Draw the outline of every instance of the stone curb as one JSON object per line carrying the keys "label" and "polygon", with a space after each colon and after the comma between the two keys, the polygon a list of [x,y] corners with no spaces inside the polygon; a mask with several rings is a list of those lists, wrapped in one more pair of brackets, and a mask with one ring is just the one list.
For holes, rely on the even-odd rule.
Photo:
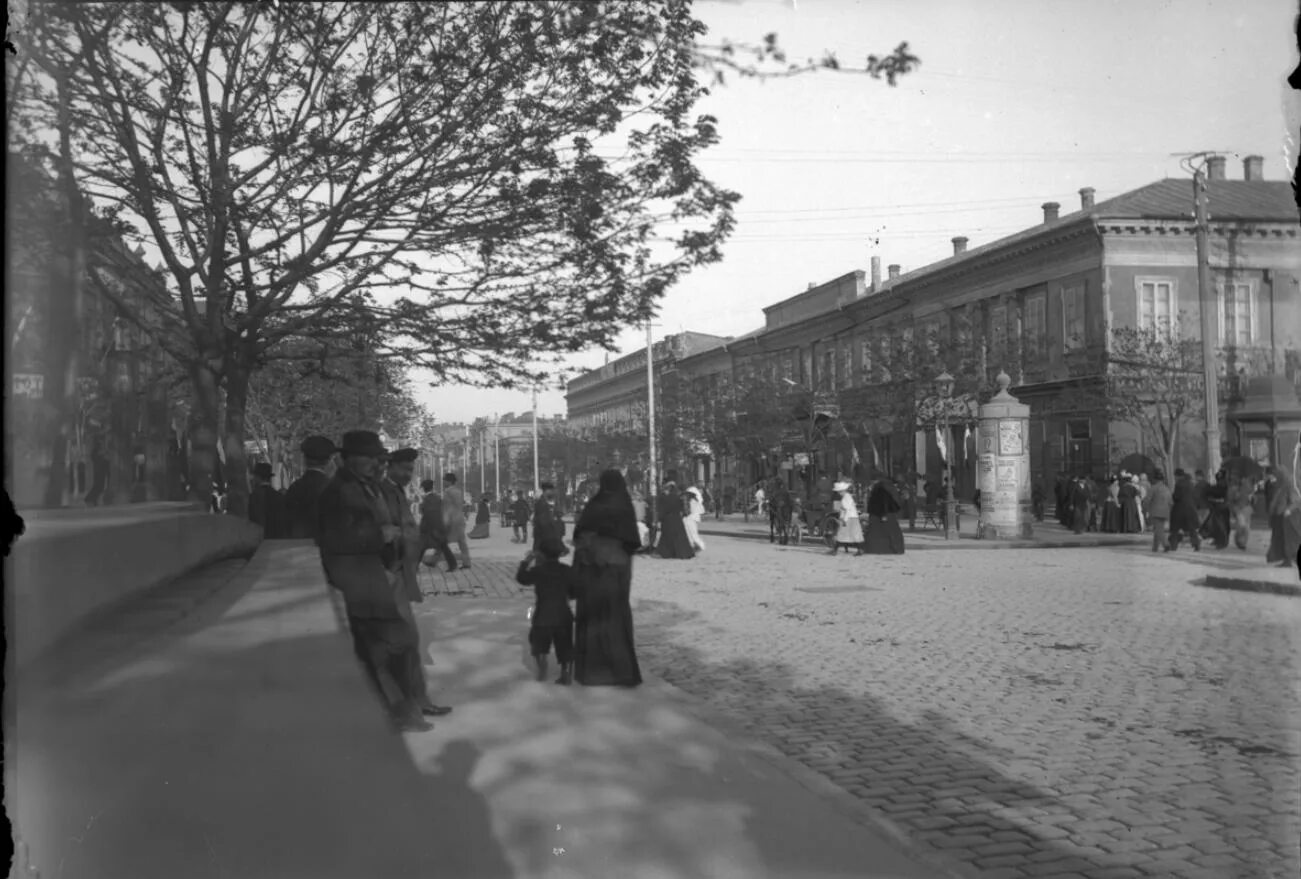
{"label": "stone curb", "polygon": [[[1098,539],[1083,541],[1062,541],[1058,540],[1030,541],[1005,541],[985,540],[963,537],[956,541],[945,541],[939,537],[914,540],[913,548],[935,544],[939,547],[951,549],[1051,549],[1107,547],[1123,547],[1136,545],[1137,541],[1127,540],[1112,540]],[[758,533],[715,531],[700,529],[701,536],[722,537],[768,541],[768,535]],[[804,541],[800,545],[819,546],[821,541]],[[909,531],[903,531],[907,542]]]}
{"label": "stone curb", "polygon": [[732,746],[745,752],[785,775],[810,792],[834,805],[858,823],[879,834],[898,852],[937,872],[944,879],[970,879],[974,875],[969,867],[954,862],[938,850],[914,840],[899,825],[819,773],[757,738],[739,722],[714,708],[702,700],[657,676],[648,674],[641,687],[674,701],[680,709],[694,716],[706,725],[727,736]]}
{"label": "stone curb", "polygon": [[1197,584],[1210,588],[1278,595],[1293,597],[1301,597],[1301,584],[1290,584],[1267,580],[1208,575]]}

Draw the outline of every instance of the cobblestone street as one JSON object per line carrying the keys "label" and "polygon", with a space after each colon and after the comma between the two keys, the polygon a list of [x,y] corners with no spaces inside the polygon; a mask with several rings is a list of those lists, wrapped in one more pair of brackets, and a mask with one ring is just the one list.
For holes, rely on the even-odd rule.
{"label": "cobblestone street", "polygon": [[713,539],[708,552],[692,562],[641,561],[635,577],[639,650],[653,672],[729,714],[752,733],[833,779],[918,840],[947,851],[983,876],[1077,876],[1284,877],[1298,874],[1297,840],[1301,834],[1301,722],[1296,689],[1301,605],[1293,598],[1211,590],[1190,585],[1204,570],[1180,559],[1107,549],[929,551],[900,557],[831,557],[816,549],[772,547],[741,540]]}
{"label": "cobblestone street", "polygon": [[[750,733],[833,780],[921,845],[943,852],[981,877],[1293,877],[1301,870],[1296,848],[1301,829],[1301,721],[1296,682],[1301,646],[1301,605],[1296,598],[1208,589],[1192,585],[1206,570],[1191,560],[1128,549],[985,550],[933,548],[901,557],[831,557],[818,547],[782,548],[750,540],[715,537],[706,553],[691,562],[639,558],[633,582],[639,650],[645,668],[700,699]],[[488,584],[507,577],[521,551],[497,535],[469,574],[431,577],[465,594],[520,595],[513,583]],[[480,586],[453,586],[459,579],[486,578]]]}

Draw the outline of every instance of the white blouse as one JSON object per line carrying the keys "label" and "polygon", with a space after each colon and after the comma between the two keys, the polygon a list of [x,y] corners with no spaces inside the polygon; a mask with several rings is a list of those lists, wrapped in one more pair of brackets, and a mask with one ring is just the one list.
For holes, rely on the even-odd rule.
{"label": "white blouse", "polygon": [[858,513],[854,499],[851,493],[846,492],[841,495],[840,504],[841,502],[841,514],[842,522],[852,518],[858,518]]}

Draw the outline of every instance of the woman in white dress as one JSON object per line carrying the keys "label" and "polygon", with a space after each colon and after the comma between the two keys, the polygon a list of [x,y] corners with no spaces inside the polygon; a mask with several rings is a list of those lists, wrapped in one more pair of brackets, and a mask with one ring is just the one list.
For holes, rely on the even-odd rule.
{"label": "woman in white dress", "polygon": [[836,482],[832,488],[833,493],[839,493],[839,516],[840,524],[835,536],[835,545],[831,551],[834,556],[842,546],[848,553],[849,547],[855,547],[857,556],[862,554],[863,534],[855,501],[848,482]]}
{"label": "woman in white dress", "polygon": [[691,487],[685,492],[686,509],[684,517],[684,524],[688,538],[692,545],[698,551],[705,551],[705,546],[699,534],[699,525],[703,518],[704,510],[700,489],[696,487]]}

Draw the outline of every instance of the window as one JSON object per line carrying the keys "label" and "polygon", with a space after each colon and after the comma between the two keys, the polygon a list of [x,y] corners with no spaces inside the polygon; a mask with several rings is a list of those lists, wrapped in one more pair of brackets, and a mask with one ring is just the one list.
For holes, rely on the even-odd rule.
{"label": "window", "polygon": [[841,355],[841,361],[842,365],[841,374],[841,384],[847,387],[852,387],[854,383],[853,373],[852,352],[852,344],[847,340],[842,340],[839,344]]}
{"label": "window", "polygon": [[1138,322],[1140,329],[1150,330],[1155,329],[1168,333],[1172,330],[1174,317],[1176,313],[1176,299],[1173,281],[1162,279],[1141,279],[1137,280],[1138,292]]}
{"label": "window", "polygon": [[889,330],[877,340],[877,367],[881,382],[888,382],[892,381],[891,363],[893,362],[891,347],[893,335]]}
{"label": "window", "polygon": [[1023,335],[1023,345],[1027,354],[1035,358],[1042,354],[1046,329],[1046,298],[1044,294],[1039,294],[1026,299],[1024,310]]}
{"label": "window", "polygon": [[922,328],[924,344],[929,357],[933,359],[939,356],[941,346],[941,342],[940,338],[942,325],[939,318],[935,318],[926,322]]}
{"label": "window", "polygon": [[822,352],[819,376],[818,377],[818,385],[820,389],[826,391],[831,390],[836,386],[835,367],[835,350],[828,348]]}
{"label": "window", "polygon": [[1085,347],[1085,304],[1083,286],[1062,287],[1062,337],[1064,350],[1069,351]]}
{"label": "window", "polygon": [[1218,292],[1220,319],[1220,344],[1227,347],[1246,346],[1254,344],[1256,340],[1256,328],[1255,299],[1252,284],[1244,282],[1231,282],[1220,285]]}
{"label": "window", "polygon": [[864,383],[869,383],[874,379],[873,368],[873,363],[872,340],[869,338],[863,338],[860,343],[861,349],[861,370]]}
{"label": "window", "polygon": [[995,365],[1001,366],[1007,352],[1007,332],[1008,314],[1006,305],[997,305],[992,308],[990,314],[990,356]]}
{"label": "window", "polygon": [[803,367],[803,371],[799,382],[807,387],[812,387],[813,357],[812,348],[803,351],[802,363]]}

